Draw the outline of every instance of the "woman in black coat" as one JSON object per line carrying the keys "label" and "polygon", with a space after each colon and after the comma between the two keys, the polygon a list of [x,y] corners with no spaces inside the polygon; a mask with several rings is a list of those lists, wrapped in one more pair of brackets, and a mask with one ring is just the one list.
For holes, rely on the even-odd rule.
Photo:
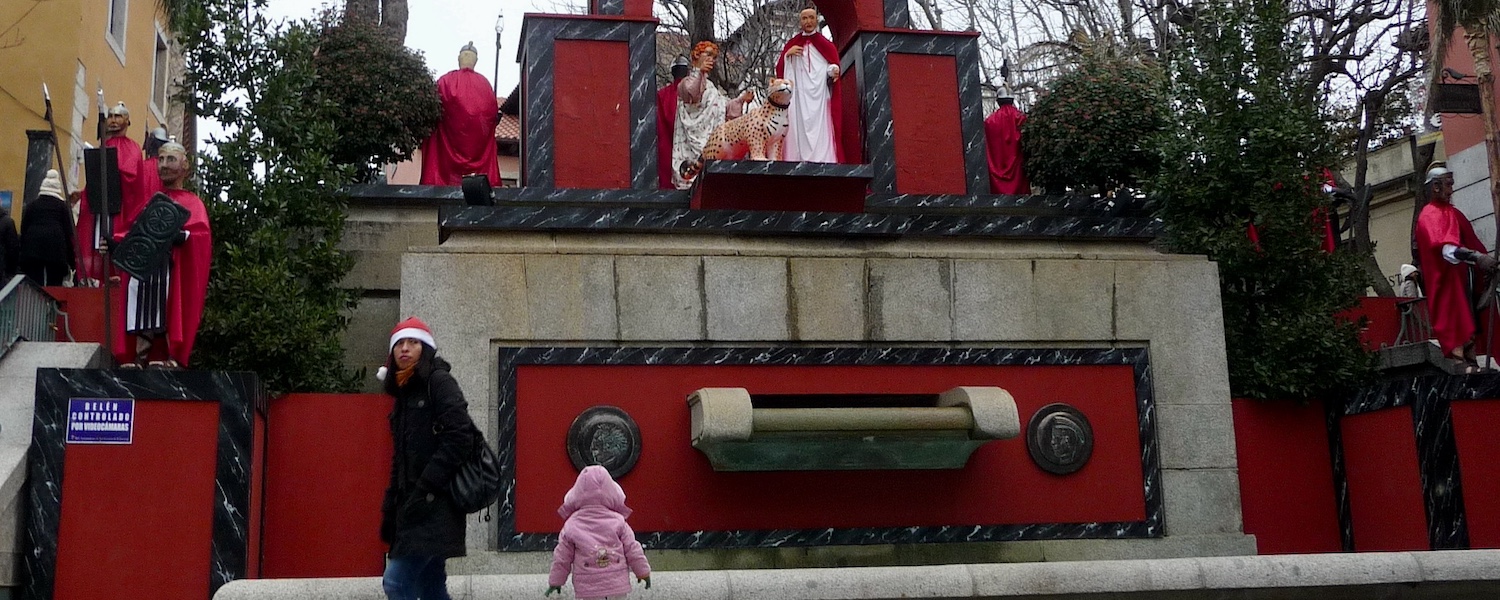
{"label": "woman in black coat", "polygon": [[448,363],[435,355],[435,341],[426,325],[414,317],[397,325],[391,336],[387,366],[379,371],[387,392],[396,400],[390,418],[394,449],[390,482],[383,504],[381,538],[391,546],[382,585],[390,600],[447,600],[445,559],[465,555],[465,514],[453,504],[447,489],[462,462],[474,452],[477,436],[462,391],[450,372]]}
{"label": "woman in black coat", "polygon": [[[41,193],[24,207],[16,260],[11,262],[12,256],[7,250],[6,269],[12,272],[20,272],[42,286],[61,286],[75,264],[74,230],[70,208],[65,201],[60,179],[56,170],[50,170],[41,185]],[[0,237],[9,234],[0,227]]]}

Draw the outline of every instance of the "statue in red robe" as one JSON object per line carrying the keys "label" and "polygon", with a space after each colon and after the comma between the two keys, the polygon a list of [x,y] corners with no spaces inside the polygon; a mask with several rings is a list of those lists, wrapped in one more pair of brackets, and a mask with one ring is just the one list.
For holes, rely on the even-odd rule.
{"label": "statue in red robe", "polygon": [[841,97],[837,82],[841,75],[837,50],[829,39],[819,33],[819,16],[815,8],[801,10],[799,17],[800,32],[784,45],[775,67],[776,77],[792,81],[794,93],[788,111],[789,124],[784,149],[783,160],[833,163],[842,161],[841,138]]}
{"label": "statue in red robe", "polygon": [[86,192],[81,203],[75,239],[80,246],[79,277],[97,282],[103,280],[104,262],[100,250],[108,239],[121,240],[154,193],[160,189],[160,182],[156,173],[154,160],[146,161],[142,147],[128,137],[130,114],[124,103],[120,102],[107,113],[103,148],[115,148],[120,177],[121,199],[121,213],[112,217],[110,236],[96,236],[97,217],[89,207]]}
{"label": "statue in red robe", "polygon": [[[122,332],[134,336],[134,352],[126,353],[125,335],[116,335],[116,357],[122,365],[180,368],[188,364],[204,310],[212,252],[212,234],[205,205],[199,197],[183,188],[191,169],[191,160],[183,146],[173,141],[162,146],[157,161],[162,193],[188,211],[189,216],[172,249],[168,265],[144,280],[128,279],[126,285],[127,301],[121,312],[125,318],[119,320]],[[164,338],[165,344],[157,343]]]}
{"label": "statue in red robe", "polygon": [[1024,171],[1024,161],[1021,149],[1021,127],[1027,116],[1016,108],[1012,97],[1000,97],[1000,105],[984,122],[991,194],[1030,194],[1030,186]]}
{"label": "statue in red robe", "polygon": [[1450,203],[1453,177],[1447,168],[1440,166],[1430,169],[1426,180],[1430,202],[1421,210],[1414,234],[1428,296],[1428,305],[1434,333],[1444,355],[1455,361],[1466,372],[1477,371],[1473,343],[1476,328],[1474,307],[1470,300],[1472,291],[1496,268],[1497,262],[1476,235],[1467,217]]}
{"label": "statue in red robe", "polygon": [[461,51],[459,57],[460,68],[438,78],[437,85],[442,105],[442,117],[437,127],[422,147],[422,167],[421,184],[429,185],[459,186],[464,175],[485,174],[493,187],[500,186],[495,129],[499,119],[499,107],[497,97],[489,81],[474,70],[478,52],[470,42]]}

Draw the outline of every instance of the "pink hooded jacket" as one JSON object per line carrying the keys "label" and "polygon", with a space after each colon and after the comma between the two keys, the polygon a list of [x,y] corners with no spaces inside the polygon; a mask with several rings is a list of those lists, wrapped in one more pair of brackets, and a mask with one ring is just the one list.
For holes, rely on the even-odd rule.
{"label": "pink hooded jacket", "polygon": [[579,475],[558,511],[565,520],[554,555],[548,586],[563,586],[571,571],[575,596],[579,598],[598,598],[628,594],[632,588],[630,573],[642,578],[650,576],[650,568],[641,546],[626,521],[632,510],[625,506],[625,493],[602,466],[587,466]]}

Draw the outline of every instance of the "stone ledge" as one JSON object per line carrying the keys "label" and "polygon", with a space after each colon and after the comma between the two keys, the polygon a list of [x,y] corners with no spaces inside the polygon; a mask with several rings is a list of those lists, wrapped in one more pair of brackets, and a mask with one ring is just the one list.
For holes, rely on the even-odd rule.
{"label": "stone ledge", "polygon": [[[637,587],[630,597],[640,600],[758,600],[854,600],[925,597],[958,598],[1102,598],[1121,593],[1136,593],[1139,597],[1268,599],[1275,598],[1418,598],[1493,597],[1500,592],[1500,550],[1262,556],[1078,562],[733,571],[657,572],[651,591]],[[216,600],[316,598],[358,600],[384,600],[378,577],[341,579],[245,580],[229,583],[214,596]],[[448,586],[455,599],[533,599],[546,588],[546,574],[452,576]],[[569,588],[562,598],[573,597]]]}

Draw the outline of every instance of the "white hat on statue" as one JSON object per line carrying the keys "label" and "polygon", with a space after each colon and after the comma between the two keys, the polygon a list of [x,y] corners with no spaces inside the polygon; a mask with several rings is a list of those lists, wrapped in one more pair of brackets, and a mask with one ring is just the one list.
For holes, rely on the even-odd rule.
{"label": "white hat on statue", "polygon": [[1436,163],[1427,173],[1423,184],[1429,184],[1438,179],[1444,177],[1451,177],[1452,173],[1443,163]]}
{"label": "white hat on statue", "polygon": [[111,116],[123,116],[128,117],[130,116],[130,112],[123,101],[119,101],[115,107],[111,108],[107,114]]}

